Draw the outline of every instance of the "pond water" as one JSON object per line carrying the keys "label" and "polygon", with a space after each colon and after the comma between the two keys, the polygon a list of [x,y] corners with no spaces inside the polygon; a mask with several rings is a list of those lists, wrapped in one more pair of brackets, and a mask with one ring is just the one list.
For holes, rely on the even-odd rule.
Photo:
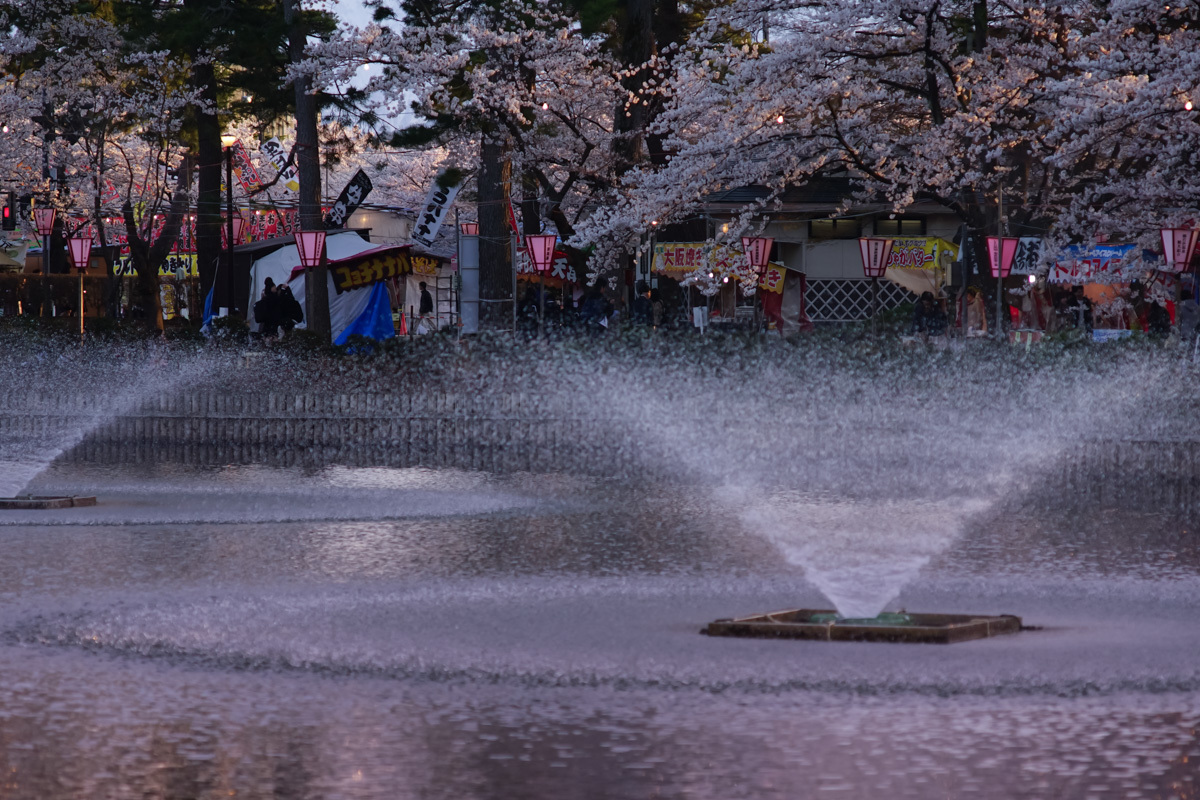
{"label": "pond water", "polygon": [[788,544],[755,528],[756,521],[824,501],[795,497],[743,496],[682,484],[608,481],[563,474],[492,475],[450,470],[57,463],[30,484],[30,492],[97,494],[97,508],[6,513],[0,525],[0,794],[12,798],[274,797],[297,798],[535,798],[1054,797],[1058,798],[1195,797],[1200,776],[1200,561],[1192,528],[1180,517],[1071,505],[1034,512],[990,505],[960,516],[950,533],[933,507],[924,533],[920,515],[903,508],[918,554],[887,609],[1017,614],[1042,630],[946,647],[715,639],[698,634],[714,618],[797,607],[830,607]]}

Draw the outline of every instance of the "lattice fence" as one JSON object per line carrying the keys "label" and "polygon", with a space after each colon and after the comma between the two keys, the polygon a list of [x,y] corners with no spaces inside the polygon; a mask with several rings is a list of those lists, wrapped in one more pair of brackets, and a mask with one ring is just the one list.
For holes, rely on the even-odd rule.
{"label": "lattice fence", "polygon": [[[815,322],[849,322],[869,319],[871,310],[871,280],[822,280],[808,280],[806,298],[807,314]],[[903,304],[916,302],[917,296],[898,284],[885,280],[879,280],[878,302],[880,311],[891,309]]]}

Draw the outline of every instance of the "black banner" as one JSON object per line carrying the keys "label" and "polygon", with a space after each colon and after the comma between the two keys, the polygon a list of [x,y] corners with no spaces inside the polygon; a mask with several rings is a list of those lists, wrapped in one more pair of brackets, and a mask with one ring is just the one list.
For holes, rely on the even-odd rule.
{"label": "black banner", "polygon": [[359,206],[374,187],[368,176],[360,168],[351,179],[325,217],[324,225],[327,230],[343,228],[347,219]]}

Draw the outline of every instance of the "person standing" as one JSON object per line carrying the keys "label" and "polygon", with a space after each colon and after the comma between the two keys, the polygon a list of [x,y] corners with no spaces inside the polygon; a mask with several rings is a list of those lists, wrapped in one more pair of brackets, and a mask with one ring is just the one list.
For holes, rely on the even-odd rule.
{"label": "person standing", "polygon": [[289,334],[297,324],[304,321],[303,309],[294,296],[289,286],[285,284],[277,288],[278,300],[278,319],[284,335]]}
{"label": "person standing", "polygon": [[259,326],[259,332],[263,338],[273,338],[278,334],[280,323],[279,297],[273,279],[267,277],[264,282],[264,287],[259,301],[255,302],[253,308],[254,320]]}

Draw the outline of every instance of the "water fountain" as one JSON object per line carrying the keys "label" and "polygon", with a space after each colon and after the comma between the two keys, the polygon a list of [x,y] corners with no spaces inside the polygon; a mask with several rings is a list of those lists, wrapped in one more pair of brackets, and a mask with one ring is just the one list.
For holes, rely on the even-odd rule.
{"label": "water fountain", "polygon": [[[1121,467],[1127,442],[1166,441],[1187,427],[1195,377],[1158,352],[1057,354],[1042,365],[1032,356],[868,353],[840,343],[761,353],[703,352],[667,342],[659,349],[577,355],[571,348],[430,363],[417,385],[388,363],[342,361],[320,376],[247,374],[192,383],[187,403],[121,411],[10,492],[97,494],[98,506],[0,514],[0,753],[15,795],[44,797],[182,795],[402,797],[570,796],[582,786],[604,786],[610,796],[789,797],[817,788],[860,796],[1186,796],[1200,751],[1200,670],[1195,663],[1200,567],[1185,514],[1130,507],[1124,497],[1163,497],[1150,469]],[[999,628],[1034,621],[1043,632],[959,642],[953,648],[900,648],[868,641],[786,643],[695,634],[708,621],[819,626],[830,639],[851,626],[820,614],[901,622],[903,609],[976,611]],[[753,622],[771,608],[795,612],[795,620]],[[32,442],[37,431],[9,418],[4,423]],[[42,364],[47,388],[65,380]],[[1123,492],[1077,492],[1089,482]],[[506,467],[479,467],[495,450]],[[1195,465],[1173,454],[1171,471]]]}

